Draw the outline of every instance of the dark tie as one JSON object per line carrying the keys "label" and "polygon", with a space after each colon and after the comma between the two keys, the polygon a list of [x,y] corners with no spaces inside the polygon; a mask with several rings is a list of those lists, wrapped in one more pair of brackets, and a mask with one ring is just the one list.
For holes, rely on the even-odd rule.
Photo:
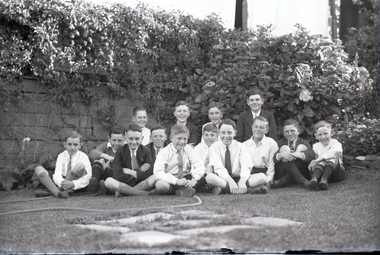
{"label": "dark tie", "polygon": [[225,155],[225,167],[227,170],[230,176],[231,176],[232,172],[231,160],[230,151],[227,145]]}
{"label": "dark tie", "polygon": [[136,170],[140,169],[140,166],[137,160],[136,155],[135,156],[136,151],[131,151],[132,155],[132,170]]}
{"label": "dark tie", "polygon": [[295,151],[295,145],[294,147],[295,142],[293,141],[288,142],[291,144],[289,146],[291,151]]}
{"label": "dark tie", "polygon": [[179,149],[177,152],[178,154],[178,179],[181,179],[183,176],[183,160],[182,153]]}
{"label": "dark tie", "polygon": [[72,168],[72,156],[70,156],[69,161],[67,167],[66,177],[68,177],[70,175]]}

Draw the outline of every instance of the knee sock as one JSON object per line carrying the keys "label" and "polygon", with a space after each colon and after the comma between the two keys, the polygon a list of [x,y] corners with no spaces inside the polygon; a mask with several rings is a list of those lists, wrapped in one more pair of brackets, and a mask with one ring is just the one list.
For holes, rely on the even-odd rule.
{"label": "knee sock", "polygon": [[103,171],[103,167],[99,162],[95,162],[92,167],[92,177],[94,177],[99,183],[100,177]]}
{"label": "knee sock", "polygon": [[56,186],[48,175],[48,174],[44,172],[44,173],[39,174],[39,176],[38,176],[41,183],[50,191],[54,194],[54,196],[58,197],[58,195],[60,192],[60,191],[57,186]]}
{"label": "knee sock", "polygon": [[148,192],[146,191],[134,189],[134,188],[129,186],[129,185],[122,183],[120,183],[119,186],[118,190],[122,195],[137,196],[141,196],[148,195]]}
{"label": "knee sock", "polygon": [[285,184],[289,184],[291,180],[293,177],[288,171],[281,179],[284,179],[285,180]]}
{"label": "knee sock", "polygon": [[312,177],[316,177],[316,178],[319,182],[320,177],[322,176],[323,170],[319,167],[315,167],[313,172]]}
{"label": "knee sock", "polygon": [[325,178],[328,183],[329,178],[334,170],[334,168],[335,166],[331,164],[326,164],[326,165],[323,172],[322,178]]}

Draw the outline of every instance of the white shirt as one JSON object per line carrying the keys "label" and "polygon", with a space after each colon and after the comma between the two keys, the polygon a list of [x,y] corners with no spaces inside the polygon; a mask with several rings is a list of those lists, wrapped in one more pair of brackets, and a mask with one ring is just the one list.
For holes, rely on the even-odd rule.
{"label": "white shirt", "polygon": [[195,152],[204,164],[206,168],[209,164],[209,147],[203,142],[202,142],[195,146],[194,150]]}
{"label": "white shirt", "polygon": [[264,136],[262,140],[256,145],[252,138],[242,143],[248,148],[248,152],[253,163],[253,167],[260,168],[267,168],[266,176],[267,178],[267,182],[272,181],[275,171],[275,165],[273,157],[278,150],[278,146],[277,142],[273,139],[269,137]]}
{"label": "white shirt", "polygon": [[[176,150],[171,142],[170,144],[163,148],[157,155],[156,160],[154,166],[154,176],[159,180],[163,180],[171,184],[175,185],[178,180],[178,155],[177,148]],[[203,163],[194,150],[190,145],[186,145],[182,151],[183,163],[183,176],[191,173],[194,179],[198,181],[204,175],[205,171],[205,167]]]}
{"label": "white shirt", "polygon": [[326,146],[325,146],[321,143],[320,142],[313,144],[313,150],[316,154],[317,158],[322,157],[326,159],[333,157],[335,158],[335,156],[336,152],[339,156],[338,155],[338,160],[341,166],[343,165],[343,161],[342,159],[343,155],[343,151],[342,144],[338,141],[336,139],[332,139],[328,142],[330,143]]}
{"label": "white shirt", "polygon": [[[253,165],[249,155],[246,147],[241,143],[235,140],[233,140],[229,147],[231,159],[232,177],[249,178]],[[225,157],[226,147],[222,141],[218,141],[210,146],[210,161],[209,165],[214,167],[214,172],[224,179],[226,179],[229,175],[227,170],[225,167]]]}
{"label": "white shirt", "polygon": [[149,129],[145,127],[142,128],[142,132],[143,138],[141,144],[144,146],[150,143],[150,137],[151,133],[150,129]]}
{"label": "white shirt", "polygon": [[260,116],[261,110],[256,114],[252,111],[251,111],[253,118],[254,119],[259,116]]}
{"label": "white shirt", "polygon": [[[81,163],[85,165],[86,174],[77,180],[73,180],[74,186],[74,190],[80,189],[86,187],[89,183],[89,181],[92,176],[92,170],[90,161],[87,155],[83,151],[79,151],[74,155],[72,157],[71,162],[72,170],[76,164]],[[59,154],[57,158],[56,164],[55,171],[53,175],[53,180],[58,187],[61,187],[61,183],[67,175],[67,168],[70,158],[69,154],[66,149],[65,151]]]}

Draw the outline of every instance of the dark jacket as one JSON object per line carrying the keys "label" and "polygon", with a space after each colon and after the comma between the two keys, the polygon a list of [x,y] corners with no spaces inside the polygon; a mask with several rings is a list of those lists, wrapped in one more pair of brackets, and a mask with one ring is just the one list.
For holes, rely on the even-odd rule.
{"label": "dark jacket", "polygon": [[141,145],[137,148],[136,157],[139,164],[141,166],[146,163],[150,163],[150,168],[146,171],[136,170],[137,178],[135,178],[128,174],[123,173],[122,168],[127,168],[132,169],[131,155],[130,150],[128,144],[125,144],[117,150],[112,167],[113,173],[113,178],[119,181],[127,184],[133,187],[143,180],[144,180],[153,174],[153,164],[150,152],[150,150]]}
{"label": "dark jacket", "polygon": [[[240,142],[243,142],[251,138],[253,134],[252,132],[253,116],[251,110],[246,110],[240,114],[237,123],[237,134],[235,139]],[[269,132],[265,135],[272,138],[276,141],[277,141],[277,128],[273,113],[263,109],[261,109],[260,116],[264,117],[268,120],[269,124]]]}
{"label": "dark jacket", "polygon": [[[308,141],[305,140],[299,137],[298,137],[296,141],[295,149],[297,146],[301,144],[305,145],[308,149],[308,150],[301,152],[305,154],[306,158],[304,161],[305,162],[309,162],[314,159],[315,159],[316,155]],[[284,145],[288,145],[288,140],[285,138],[283,138],[278,141],[277,141],[279,149],[280,148]],[[276,159],[276,155],[280,152],[279,151],[275,153],[274,158],[274,162],[277,163],[281,162]]]}
{"label": "dark jacket", "polygon": [[[200,135],[198,127],[193,124],[189,122],[187,122],[186,125],[189,130],[189,132],[190,136],[188,140],[188,144],[193,143],[194,146],[198,144],[200,141]],[[171,128],[175,123],[167,126],[166,130],[167,138],[168,138],[166,142],[168,144],[171,142],[170,139]]]}

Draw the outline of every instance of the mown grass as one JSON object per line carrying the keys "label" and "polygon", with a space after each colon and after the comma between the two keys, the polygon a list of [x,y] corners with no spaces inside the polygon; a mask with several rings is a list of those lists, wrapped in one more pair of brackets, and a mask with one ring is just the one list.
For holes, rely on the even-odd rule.
{"label": "mown grass", "polygon": [[[328,252],[339,251],[371,251],[380,249],[380,230],[379,217],[380,213],[379,190],[380,177],[379,170],[348,169],[348,179],[343,182],[331,184],[329,191],[310,191],[293,186],[283,189],[271,190],[265,195],[229,195],[213,196],[209,194],[197,194],[204,203],[198,207],[172,208],[147,210],[117,211],[126,208],[138,208],[152,206],[165,206],[195,203],[195,198],[181,198],[173,196],[127,197],[122,198],[81,196],[63,200],[54,198],[45,200],[0,204],[0,212],[5,212],[38,208],[57,207],[80,207],[96,209],[114,209],[114,212],[48,211],[0,216],[0,252],[13,253],[47,252],[109,252],[146,253],[178,250],[187,251],[214,251],[226,247],[238,252],[271,252],[291,250],[320,250]],[[213,221],[215,225],[227,224],[236,224],[236,219],[255,216],[276,217],[302,222],[301,226],[284,227],[278,228],[266,227],[255,230],[244,230],[234,231],[227,234],[202,235],[191,240],[178,241],[154,248],[144,247],[136,243],[119,243],[119,236],[83,230],[73,226],[72,224],[90,224],[102,220],[116,219],[145,214],[149,212],[158,212],[173,213],[189,209],[206,210],[227,215],[222,221]],[[7,201],[34,197],[32,191],[0,192],[1,201]],[[137,230],[154,230],[154,225],[138,223]]]}

